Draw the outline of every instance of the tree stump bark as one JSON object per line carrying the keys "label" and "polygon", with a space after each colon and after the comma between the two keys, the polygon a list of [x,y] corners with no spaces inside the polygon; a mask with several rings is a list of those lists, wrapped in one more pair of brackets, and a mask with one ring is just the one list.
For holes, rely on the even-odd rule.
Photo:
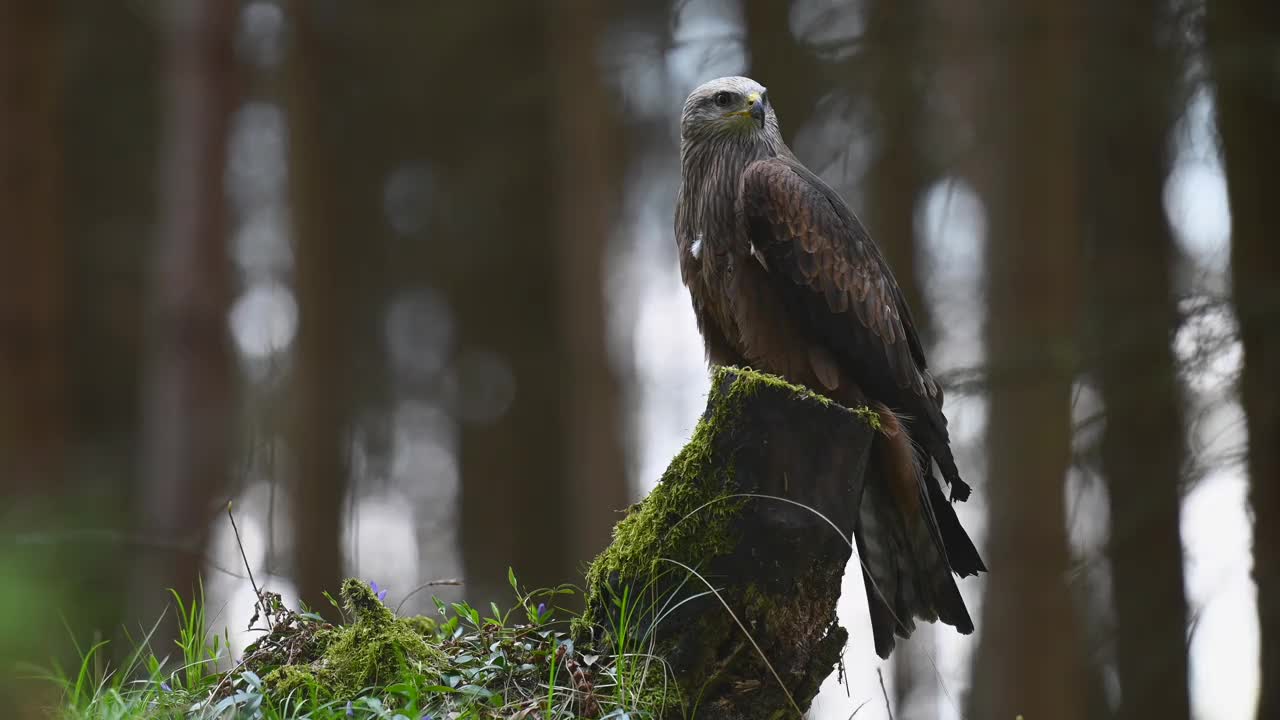
{"label": "tree stump bark", "polygon": [[635,659],[619,673],[639,692],[663,694],[647,707],[662,707],[661,716],[744,719],[793,717],[806,710],[840,657],[848,633],[836,623],[836,606],[867,472],[867,460],[879,417],[867,409],[850,409],[774,377],[748,370],[717,369],[705,412],[688,444],[670,464],[659,485],[616,526],[612,544],[595,560],[587,575],[587,608],[578,632],[580,640]]}

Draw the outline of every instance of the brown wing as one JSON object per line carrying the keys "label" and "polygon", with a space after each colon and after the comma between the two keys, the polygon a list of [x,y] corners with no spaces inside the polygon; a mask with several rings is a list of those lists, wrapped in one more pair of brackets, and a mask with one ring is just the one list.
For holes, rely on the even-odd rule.
{"label": "brown wing", "polygon": [[834,192],[797,162],[783,157],[754,162],[744,171],[740,195],[741,210],[754,250],[764,256],[772,275],[790,280],[779,287],[794,307],[823,339],[857,370],[858,381],[868,393],[900,412],[926,414],[945,431],[940,392],[930,375],[908,308],[889,268],[859,222]]}
{"label": "brown wing", "polygon": [[[794,159],[783,157],[758,161],[745,168],[739,190],[739,211],[752,252],[760,254],[789,317],[822,341],[868,399],[900,416],[909,439],[914,441],[919,471],[887,472],[892,479],[884,487],[867,485],[856,538],[863,563],[877,653],[886,658],[893,645],[893,633],[908,637],[914,625],[911,618],[940,619],[966,633],[974,628],[951,574],[970,575],[986,568],[930,469],[936,459],[956,498],[965,499],[969,488],[961,480],[950,449],[941,393],[928,372],[923,350],[904,299],[888,267],[863,227],[837,194]],[[912,466],[911,460],[886,458],[885,467]],[[899,489],[906,501],[882,490]]]}
{"label": "brown wing", "polygon": [[[763,257],[778,293],[793,320],[807,323],[809,332],[822,340],[867,396],[903,416],[910,435],[923,451],[921,466],[932,486],[937,484],[930,472],[931,460],[936,460],[956,499],[967,499],[970,487],[961,479],[950,448],[946,420],[942,413],[942,394],[929,373],[922,348],[903,295],[874,243],[838,194],[792,158],[780,157],[754,162],[744,170],[739,191],[739,211],[753,250]],[[947,503],[942,508],[932,503],[954,568],[963,575],[986,569]]]}

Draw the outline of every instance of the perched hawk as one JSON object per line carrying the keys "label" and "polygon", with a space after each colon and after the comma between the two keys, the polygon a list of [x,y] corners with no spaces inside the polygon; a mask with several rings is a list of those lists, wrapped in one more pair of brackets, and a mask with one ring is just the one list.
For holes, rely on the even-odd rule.
{"label": "perched hawk", "polygon": [[865,489],[855,536],[863,566],[877,654],[887,658],[894,645],[894,633],[909,638],[917,619],[944,622],[967,634],[974,627],[951,573],[964,576],[987,570],[934,473],[935,463],[950,487],[952,500],[966,500],[970,489],[961,479],[950,448],[942,394],[931,375],[903,295],[875,244],[840,196],[797,160],[784,142],[765,87],[746,77],[728,77],[711,81],[695,89],[685,102],[681,119],[681,179],[675,223],[682,278],[688,288],[711,364],[744,365],[783,376],[850,406],[866,405],[880,412],[883,429],[873,457],[878,469]]}

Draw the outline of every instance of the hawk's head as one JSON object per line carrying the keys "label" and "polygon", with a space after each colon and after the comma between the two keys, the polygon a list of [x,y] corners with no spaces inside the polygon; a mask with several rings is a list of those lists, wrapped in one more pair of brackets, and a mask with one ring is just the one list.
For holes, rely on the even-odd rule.
{"label": "hawk's head", "polygon": [[777,119],[769,102],[766,88],[750,78],[742,77],[722,77],[702,84],[689,95],[684,105],[681,120],[681,139],[687,141],[730,136],[745,139],[776,136],[778,131]]}

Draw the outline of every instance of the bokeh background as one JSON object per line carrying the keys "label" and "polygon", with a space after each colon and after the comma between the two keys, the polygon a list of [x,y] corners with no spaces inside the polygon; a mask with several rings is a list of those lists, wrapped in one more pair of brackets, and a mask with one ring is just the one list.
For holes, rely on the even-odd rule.
{"label": "bokeh background", "polygon": [[0,699],[9,717],[39,717],[56,699],[20,665],[75,661],[75,645],[108,638],[119,655],[165,611],[167,587],[190,595],[201,580],[214,620],[243,645],[253,597],[225,507],[232,500],[246,558],[260,584],[323,610],[343,575],[377,580],[406,613],[428,610],[430,596],[505,604],[508,565],[531,587],[576,581],[626,506],[643,495],[694,427],[708,378],[688,298],[678,278],[671,219],[678,174],[678,108],[692,87],[717,75],[748,74],[767,85],[794,152],[849,199],[885,252],[912,304],[946,397],[961,468],[977,491],[961,512],[993,572],[961,584],[979,627],[971,638],[926,626],[887,663],[874,656],[857,569],[849,573],[840,616],[852,633],[841,686],[834,672],[810,714],[822,718],[950,718],[1280,718],[1280,245],[1271,221],[1280,156],[1280,5],[1271,0],[855,0],[542,0],[535,2],[384,0],[0,0]]}

